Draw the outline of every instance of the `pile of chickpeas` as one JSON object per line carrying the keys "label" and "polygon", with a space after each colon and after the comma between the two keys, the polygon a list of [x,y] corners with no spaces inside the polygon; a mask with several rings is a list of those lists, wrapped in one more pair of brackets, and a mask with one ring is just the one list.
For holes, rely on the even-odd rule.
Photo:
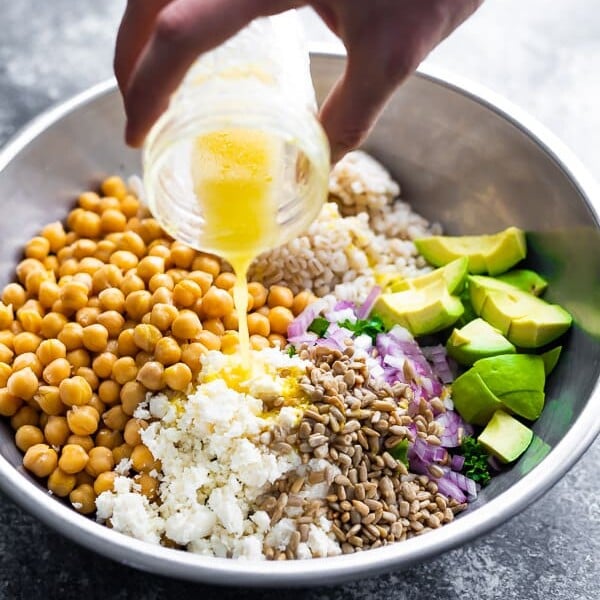
{"label": "pile of chickpeas", "polygon": [[[112,489],[116,473],[113,468],[123,459],[129,459],[142,493],[155,500],[159,483],[155,476],[160,466],[139,436],[149,423],[132,416],[148,392],[171,391],[179,393],[189,390],[201,367],[203,356],[211,349],[233,354],[238,348],[238,323],[232,296],[235,277],[218,258],[194,250],[169,238],[118,176],[103,181],[100,194],[86,191],[78,198],[78,206],[67,215],[66,227],[60,222],[51,223],[25,245],[25,257],[16,268],[17,282],[8,284],[2,292],[0,306],[0,415],[10,418],[18,448],[24,452],[23,464],[32,474],[45,479],[48,489],[57,496],[68,498],[75,509],[84,514],[94,513],[96,495]],[[256,349],[286,344],[287,326],[313,298],[308,290],[295,295],[287,288],[278,285],[267,289],[258,282],[249,282],[248,320],[251,344]]]}

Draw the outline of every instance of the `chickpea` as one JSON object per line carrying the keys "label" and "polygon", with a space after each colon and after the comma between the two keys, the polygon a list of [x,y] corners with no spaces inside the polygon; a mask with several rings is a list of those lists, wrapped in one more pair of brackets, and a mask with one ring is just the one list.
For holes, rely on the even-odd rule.
{"label": "chickpea", "polygon": [[140,487],[140,492],[145,496],[151,501],[155,500],[158,495],[159,484],[157,479],[149,475],[148,473],[143,472],[137,474],[134,478],[135,483],[137,483]]}
{"label": "chickpea", "polygon": [[5,302],[0,302],[0,329],[7,329],[11,326],[14,319],[14,313],[12,305],[7,305],[3,303]]}
{"label": "chickpea", "polygon": [[23,459],[23,466],[40,478],[48,476],[56,468],[58,460],[56,451],[45,444],[36,444],[28,448]]}
{"label": "chickpea", "polygon": [[90,239],[78,239],[73,246],[73,257],[80,261],[77,272],[73,274],[73,279],[83,281],[88,285],[88,289],[91,289],[91,274],[84,270],[84,268],[89,266],[89,261],[92,260],[97,248],[96,242]]}
{"label": "chickpea", "polygon": [[4,305],[12,305],[13,310],[17,310],[25,303],[26,297],[26,293],[24,289],[20,284],[14,283],[9,283],[3,290],[1,299]]}
{"label": "chickpea", "polygon": [[11,394],[7,388],[0,388],[0,415],[5,416],[13,416],[19,409],[23,405],[23,400],[19,397],[13,394]]}
{"label": "chickpea", "polygon": [[65,473],[73,475],[83,470],[86,466],[89,460],[89,457],[85,449],[81,445],[68,443],[62,448],[61,455],[58,461],[58,467]]}
{"label": "chickpea", "polygon": [[147,428],[148,423],[140,419],[133,418],[128,420],[125,426],[123,436],[125,441],[128,445],[133,447],[142,443],[141,438],[141,431]]}
{"label": "chickpea", "polygon": [[150,304],[151,309],[155,304],[160,304],[173,305],[173,292],[165,287],[160,287],[151,295]]}
{"label": "chickpea", "polygon": [[200,333],[202,329],[202,326],[198,317],[194,312],[186,310],[180,312],[178,316],[174,320],[171,326],[172,335],[180,339],[195,339]]}
{"label": "chickpea", "polygon": [[120,268],[113,264],[106,264],[93,274],[92,279],[92,290],[96,293],[98,293],[105,289],[112,287],[118,288],[122,285],[124,278]]}
{"label": "chickpea", "polygon": [[122,385],[130,381],[134,381],[138,373],[138,369],[133,358],[129,356],[118,358],[114,363],[112,369],[112,376],[115,381]]}
{"label": "chickpea", "polygon": [[179,314],[178,310],[170,304],[158,303],[152,307],[150,318],[150,323],[163,332],[167,331]]}
{"label": "chickpea", "polygon": [[138,348],[134,340],[134,329],[124,329],[119,335],[117,340],[118,346],[118,353],[121,357],[128,356],[132,356],[136,354],[138,350]]}
{"label": "chickpea", "polygon": [[92,392],[98,389],[100,382],[98,377],[95,373],[91,367],[81,367],[76,370],[75,375],[83,377],[87,382],[91,388]]}
{"label": "chickpea", "polygon": [[19,427],[15,434],[15,442],[18,448],[23,452],[27,452],[27,450],[33,446],[44,443],[44,436],[41,430],[37,426],[27,424]]}
{"label": "chickpea", "polygon": [[92,388],[87,380],[78,374],[72,377],[62,380],[59,386],[59,390],[61,401],[67,406],[82,406],[89,403],[93,393]]}
{"label": "chickpea", "polygon": [[[13,372],[11,367],[6,363],[10,362],[0,359],[0,388],[5,387],[9,377]],[[6,349],[11,353],[10,349]],[[2,345],[3,346],[6,348],[6,346]]]}
{"label": "chickpea", "polygon": [[238,316],[236,311],[232,311],[232,312],[226,315],[222,319],[225,330],[239,330],[239,323]]}
{"label": "chickpea", "polygon": [[197,342],[198,342],[204,346],[206,350],[221,350],[221,338],[224,333],[220,336],[210,331],[203,330],[196,338]]}
{"label": "chickpea", "polygon": [[15,431],[22,426],[27,425],[31,425],[36,426],[39,422],[39,416],[37,410],[31,406],[25,405],[20,408],[12,417],[10,421],[12,427]]}
{"label": "chickpea", "polygon": [[138,370],[148,362],[152,361],[153,359],[153,355],[144,351],[140,351],[136,354],[135,358],[135,362],[138,369]]}
{"label": "chickpea", "polygon": [[154,351],[154,357],[157,361],[166,366],[172,365],[180,360],[181,354],[181,349],[178,343],[172,337],[164,337],[159,340],[156,345]]}
{"label": "chickpea", "polygon": [[47,442],[53,446],[61,446],[65,444],[70,433],[66,418],[62,416],[55,416],[53,415],[48,417],[48,421],[44,427],[44,435]]}
{"label": "chickpea", "polygon": [[141,237],[133,231],[129,230],[123,233],[118,244],[118,249],[129,251],[136,255],[138,259],[142,259],[146,255],[147,251],[146,245]]}
{"label": "chickpea", "polygon": [[90,351],[95,352],[103,352],[106,348],[108,337],[108,331],[106,327],[98,323],[83,327],[82,336],[83,346]]}
{"label": "chickpea", "polygon": [[164,381],[167,386],[176,391],[185,391],[191,382],[192,378],[192,373],[190,367],[184,363],[178,362],[166,368],[164,372]]}
{"label": "chickpea", "polygon": [[260,335],[255,334],[250,336],[250,344],[252,349],[257,350],[261,350],[269,347],[269,343],[268,339]]}
{"label": "chickpea", "polygon": [[101,473],[112,470],[114,466],[114,458],[111,449],[100,446],[91,449],[89,453],[89,460],[85,468],[86,472],[93,477],[97,477]]}
{"label": "chickpea", "polygon": [[25,247],[25,256],[29,258],[33,258],[41,261],[49,254],[50,250],[50,243],[48,239],[41,236],[37,236],[29,240]]}
{"label": "chickpea", "polygon": [[95,501],[95,493],[92,486],[88,484],[80,484],[69,494],[69,500],[75,509],[82,514],[88,514],[92,513],[96,510]]}
{"label": "chickpea", "polygon": [[230,272],[222,272],[216,277],[214,281],[214,285],[219,288],[227,291],[233,288],[236,282],[236,277],[234,273]]}
{"label": "chickpea", "polygon": [[75,318],[78,324],[80,324],[84,328],[97,323],[100,310],[98,307],[90,306],[89,305],[79,309],[76,313]]}
{"label": "chickpea", "polygon": [[148,256],[155,257],[161,257],[164,261],[165,268],[171,267],[169,241],[165,239],[154,240],[149,246],[148,249]]}
{"label": "chickpea", "polygon": [[74,258],[69,258],[60,264],[59,269],[58,275],[61,277],[66,276],[71,276],[78,272],[79,265],[78,261]]}
{"label": "chickpea", "polygon": [[270,286],[267,303],[270,308],[277,307],[284,307],[289,308],[293,307],[294,297],[293,293],[288,287],[277,285]]}
{"label": "chickpea", "polygon": [[20,283],[25,283],[27,276],[33,273],[43,273],[45,270],[41,261],[37,259],[31,258],[26,258],[19,262],[16,268],[16,273]]}
{"label": "chickpea", "polygon": [[68,352],[66,358],[73,368],[75,370],[80,367],[87,367],[91,365],[91,359],[89,353],[84,349],[79,349]]}
{"label": "chickpea", "polygon": [[216,318],[212,319],[207,319],[203,320],[202,324],[203,328],[203,331],[208,331],[219,337],[225,333],[225,328],[223,323],[221,319]]}
{"label": "chickpea", "polygon": [[30,367],[27,367],[11,374],[7,382],[7,387],[8,393],[24,400],[31,400],[37,391],[39,384],[37,376]]}
{"label": "chickpea", "polygon": [[62,314],[55,312],[49,312],[43,317],[40,328],[40,332],[42,336],[48,339],[51,338],[57,338],[59,334],[67,323],[67,318]]}
{"label": "chickpea", "polygon": [[202,364],[202,357],[206,354],[208,350],[202,343],[196,342],[182,346],[182,350],[181,361],[185,363],[191,369],[193,373],[197,373],[200,371]]}
{"label": "chickpea", "polygon": [[287,342],[286,338],[279,334],[272,333],[268,337],[269,342],[272,347],[276,347],[282,349],[286,346]]}
{"label": "chickpea", "polygon": [[115,311],[122,312],[125,306],[125,298],[123,292],[118,288],[112,287],[110,288],[106,288],[99,292],[98,297],[100,304],[100,308],[105,311]]}
{"label": "chickpea", "polygon": [[97,429],[100,416],[97,410],[90,406],[73,406],[67,413],[66,417],[70,430],[77,435],[92,435]]}
{"label": "chickpea", "polygon": [[94,482],[93,487],[95,494],[98,495],[106,491],[112,491],[114,486],[114,481],[118,474],[112,471],[108,471],[102,473],[98,475]]}
{"label": "chickpea", "polygon": [[134,413],[139,404],[145,400],[147,390],[142,384],[136,381],[131,381],[124,384],[120,392],[121,405],[124,413],[130,416]]}
{"label": "chickpea", "polygon": [[79,266],[81,272],[77,275],[89,275],[89,280],[87,279],[85,280],[90,282],[88,286],[90,291],[94,290],[93,289],[93,276],[97,271],[103,267],[105,263],[96,256],[98,251],[97,244],[94,252],[94,256],[87,256],[82,259]]}
{"label": "chickpea", "polygon": [[114,310],[108,310],[99,314],[97,321],[100,325],[104,326],[107,331],[110,338],[117,338],[122,329],[125,319],[120,313]]}
{"label": "chickpea", "polygon": [[27,309],[21,308],[17,313],[18,318],[21,325],[24,331],[32,332],[36,334],[40,332],[42,320],[40,313],[35,310],[31,309]]}
{"label": "chickpea", "polygon": [[121,232],[125,230],[127,223],[127,219],[123,213],[116,208],[109,208],[103,212],[100,218],[102,231],[107,233],[116,232]]}
{"label": "chickpea", "polygon": [[143,315],[150,311],[151,307],[150,306],[151,294],[145,290],[140,290],[129,293],[126,297],[125,306],[128,317],[133,320],[140,321]]}
{"label": "chickpea", "polygon": [[58,387],[49,385],[40,385],[34,399],[42,411],[47,415],[60,415],[64,413],[66,409],[60,398],[60,392]]}
{"label": "chickpea", "polygon": [[136,379],[148,389],[154,391],[162,390],[164,386],[164,366],[160,363],[156,361],[149,361],[142,366],[139,370]]}
{"label": "chickpea", "polygon": [[80,348],[83,346],[83,327],[77,323],[70,322],[65,324],[63,330],[58,334],[58,338],[65,346],[68,352]]}
{"label": "chickpea", "polygon": [[207,293],[211,286],[213,281],[213,276],[210,274],[199,270],[190,272],[187,276],[187,279],[193,281],[199,285],[202,291],[203,295]]}
{"label": "chickpea", "polygon": [[148,448],[144,444],[139,444],[133,448],[131,459],[133,469],[139,472],[149,472],[158,467],[157,462]]}
{"label": "chickpea", "polygon": [[14,335],[12,331],[8,329],[4,330],[0,330],[0,342],[7,347],[12,350],[14,350],[14,346],[13,342],[14,338]]}
{"label": "chickpea", "polygon": [[272,332],[283,335],[287,335],[287,329],[288,327],[294,319],[293,313],[288,308],[281,306],[274,306],[269,313],[269,320]]}
{"label": "chickpea", "polygon": [[68,496],[76,485],[76,479],[75,475],[67,474],[59,468],[56,468],[50,475],[47,482],[48,489],[54,494],[60,497],[64,497]]}
{"label": "chickpea", "polygon": [[81,213],[79,213],[77,218],[73,222],[72,228],[79,236],[89,238],[96,238],[100,237],[101,231],[101,221],[99,215],[89,210],[86,210]]}
{"label": "chickpea", "polygon": [[66,358],[59,358],[50,362],[44,369],[42,373],[42,377],[45,382],[51,386],[58,386],[64,380],[70,376],[71,372],[71,365]]}
{"label": "chickpea", "polygon": [[206,254],[200,254],[195,257],[192,263],[192,271],[203,271],[210,274],[214,279],[219,275],[221,268],[220,262],[218,258],[214,256]]}
{"label": "chickpea", "polygon": [[163,274],[165,270],[165,261],[163,257],[159,256],[146,256],[142,258],[137,266],[137,275],[147,283],[154,275]]}
{"label": "chickpea", "polygon": [[248,328],[251,335],[255,334],[261,336],[265,338],[270,334],[270,322],[268,318],[263,315],[255,312],[248,315]]}
{"label": "chickpea", "polygon": [[104,404],[109,405],[115,404],[119,400],[121,385],[115,381],[108,379],[100,384],[98,388],[98,397]]}
{"label": "chickpea", "polygon": [[70,281],[60,288],[60,297],[63,307],[69,310],[76,311],[86,306],[88,301],[88,288],[84,283],[77,281]]}
{"label": "chickpea", "polygon": [[16,354],[19,355],[36,352],[43,339],[37,334],[29,332],[23,332],[14,336],[13,341],[13,349]]}
{"label": "chickpea", "polygon": [[129,445],[125,443],[113,448],[112,452],[115,465],[118,465],[122,460],[126,460],[130,458],[132,453],[133,448]]}
{"label": "chickpea", "polygon": [[15,320],[12,324],[10,330],[14,336],[15,335],[16,335],[23,332],[24,328],[23,327],[19,321]]}
{"label": "chickpea", "polygon": [[47,239],[49,243],[50,251],[54,253],[58,252],[62,248],[64,247],[66,235],[62,223],[58,221],[56,221],[45,226],[42,230],[41,235]]}
{"label": "chickpea", "polygon": [[[99,211],[100,199],[98,195],[95,192],[89,191],[81,194],[78,199],[78,203],[81,208],[85,210],[97,212]],[[68,219],[67,224],[71,226]]]}
{"label": "chickpea", "polygon": [[41,363],[35,354],[31,352],[27,352],[16,356],[13,360],[12,366],[13,372],[16,372],[26,368],[30,368],[39,379],[42,374],[42,367]]}
{"label": "chickpea", "polygon": [[234,308],[233,300],[230,294],[226,291],[214,286],[213,285],[203,297],[202,308],[204,315],[209,318],[213,318],[224,317],[232,312]]}
{"label": "chickpea", "polygon": [[121,177],[115,176],[110,176],[102,182],[100,187],[101,191],[105,196],[109,196],[117,198],[120,202],[127,194],[127,188],[124,182]]}
{"label": "chickpea", "polygon": [[[55,280],[55,275],[53,271],[43,270],[36,271],[38,270],[28,273],[28,274],[25,280],[25,287],[29,295],[32,296],[36,295],[45,301],[44,306],[50,307],[55,300],[58,299],[57,295],[58,287]],[[44,284],[52,286],[44,289],[42,297],[40,297],[40,291]],[[54,296],[54,300],[50,301],[50,296]]]}
{"label": "chickpea", "polygon": [[[80,446],[87,454],[94,446],[94,441],[90,435],[86,435],[84,436],[72,434],[69,437],[67,441],[68,445],[73,445]],[[64,453],[64,447],[63,450]],[[87,459],[86,462],[87,465]]]}
{"label": "chickpea", "polygon": [[103,352],[93,359],[92,364],[92,368],[97,377],[104,379],[109,378],[111,375],[113,366],[117,359],[116,355],[110,352]]}
{"label": "chickpea", "polygon": [[165,288],[171,292],[174,288],[175,284],[172,278],[168,274],[164,273],[157,273],[152,276],[148,282],[148,290],[153,293],[161,288]]}
{"label": "chickpea", "polygon": [[147,352],[152,353],[162,336],[160,330],[153,325],[149,324],[140,324],[135,327],[134,332],[134,340],[138,348]]}
{"label": "chickpea", "polygon": [[107,428],[100,428],[96,434],[95,439],[96,446],[106,447],[112,451],[116,447],[123,443],[123,437],[120,431],[114,430]]}
{"label": "chickpea", "polygon": [[106,408],[106,404],[101,400],[98,394],[94,393],[88,405],[95,409],[101,416],[105,412]]}
{"label": "chickpea", "polygon": [[57,256],[53,255],[48,255],[43,261],[43,265],[46,270],[54,274],[55,278],[58,273],[59,267],[59,262]]}
{"label": "chickpea", "polygon": [[172,296],[174,304],[181,307],[192,307],[198,299],[202,296],[202,288],[195,282],[188,279],[184,279],[176,284],[173,290]]}
{"label": "chickpea", "polygon": [[54,360],[58,358],[66,358],[66,347],[59,339],[48,339],[41,342],[36,351],[36,354],[43,366],[46,366]]}
{"label": "chickpea", "polygon": [[[99,260],[103,263],[108,263],[113,252],[117,251],[117,246],[114,242],[105,239],[101,239],[96,246],[96,250],[94,254],[94,257]],[[103,265],[99,270],[103,269],[107,265]]]}

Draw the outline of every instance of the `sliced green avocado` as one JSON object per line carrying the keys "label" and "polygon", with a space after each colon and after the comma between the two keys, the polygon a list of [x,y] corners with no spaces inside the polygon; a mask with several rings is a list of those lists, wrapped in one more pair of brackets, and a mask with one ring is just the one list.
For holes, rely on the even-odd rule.
{"label": "sliced green avocado", "polygon": [[476,361],[487,357],[515,353],[516,349],[500,332],[481,318],[477,318],[460,329],[454,329],[447,342],[446,347],[448,354],[462,365],[470,366]]}
{"label": "sliced green avocado", "polygon": [[527,427],[503,411],[498,409],[494,414],[485,428],[478,438],[478,440],[487,451],[504,463],[508,463],[517,459],[528,447],[533,437],[533,432]]}
{"label": "sliced green avocado", "polygon": [[441,279],[445,282],[447,289],[450,294],[458,294],[463,288],[467,276],[468,258],[464,257],[455,260],[427,274],[412,278],[400,278],[388,284],[389,289],[394,292],[404,291],[410,289],[422,289]]}
{"label": "sliced green avocado", "polygon": [[452,384],[452,390],[451,395],[454,406],[464,420],[469,423],[477,425],[486,425],[489,420],[496,410],[501,409],[503,406],[499,400],[489,389],[479,374],[472,369],[470,369],[458,377]]}
{"label": "sliced green avocado", "polygon": [[541,296],[548,286],[548,282],[536,272],[528,269],[515,269],[499,275],[497,277],[499,280],[512,285],[524,291],[532,294],[536,296]]}
{"label": "sliced green avocado", "polygon": [[554,369],[559,359],[562,350],[562,346],[558,346],[540,355],[543,361],[546,376],[548,376]]}
{"label": "sliced green avocado", "polygon": [[548,303],[516,287],[493,278],[478,276],[469,276],[468,281],[471,302],[476,313],[503,333],[514,345],[525,348],[537,348],[551,342],[567,331],[572,322],[571,316],[560,306]]}
{"label": "sliced green avocado", "polygon": [[416,247],[426,260],[435,266],[443,266],[460,257],[467,257],[469,261],[469,273],[487,273],[494,275],[505,272],[526,256],[526,242],[524,232],[516,227],[510,227],[505,230],[492,235],[470,236],[434,236],[415,240]]}
{"label": "sliced green avocado", "polygon": [[444,329],[455,323],[464,310],[462,304],[458,298],[449,294],[444,280],[440,279],[421,289],[414,289],[398,292],[381,294],[373,307],[373,312],[380,316],[385,327],[390,328],[398,324],[410,330],[413,335],[418,336],[434,333]]}

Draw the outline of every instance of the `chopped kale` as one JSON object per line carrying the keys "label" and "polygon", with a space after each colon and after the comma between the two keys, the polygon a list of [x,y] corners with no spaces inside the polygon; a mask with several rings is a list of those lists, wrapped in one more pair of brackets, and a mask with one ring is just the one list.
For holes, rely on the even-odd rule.
{"label": "chopped kale", "polygon": [[488,454],[477,440],[469,436],[463,438],[459,451],[463,455],[465,460],[462,470],[463,474],[481,485],[487,485],[491,479],[488,461]]}
{"label": "chopped kale", "polygon": [[323,317],[316,317],[312,322],[308,328],[308,331],[312,332],[316,334],[320,337],[324,336],[330,324],[328,320]]}
{"label": "chopped kale", "polygon": [[386,332],[382,321],[380,317],[375,315],[365,319],[359,319],[353,322],[347,319],[337,324],[338,325],[351,331],[357,336],[365,334],[369,336],[375,342],[377,335]]}

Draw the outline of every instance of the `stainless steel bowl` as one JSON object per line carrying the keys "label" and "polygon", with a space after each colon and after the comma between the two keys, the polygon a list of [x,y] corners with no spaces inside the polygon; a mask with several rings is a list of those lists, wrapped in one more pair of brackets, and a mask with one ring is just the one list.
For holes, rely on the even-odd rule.
{"label": "stainless steel bowl", "polygon": [[[75,541],[125,564],[168,576],[220,584],[264,586],[302,586],[333,583],[406,566],[425,560],[488,532],[531,504],[561,478],[590,444],[600,430],[598,377],[600,373],[600,253],[599,198],[592,182],[575,158],[553,137],[511,105],[488,92],[430,70],[424,70],[407,82],[393,98],[365,147],[388,166],[403,186],[403,196],[428,218],[439,221],[452,233],[490,232],[514,224],[529,232],[530,265],[550,278],[549,297],[571,310],[577,322],[568,336],[563,357],[548,382],[546,408],[534,427],[536,440],[518,463],[493,480],[470,509],[453,523],[421,537],[367,552],[321,560],[260,563],[203,557],[143,543],[106,528],[80,515],[52,496],[24,471],[8,425],[0,423],[0,486],[21,506]],[[139,173],[139,156],[122,145],[123,118],[120,99],[112,81],[95,87],[38,117],[0,153],[0,196],[4,213],[0,225],[0,286],[11,280],[23,243],[49,221],[64,218],[79,191],[97,183],[107,173]],[[313,57],[314,78],[320,97],[329,89],[344,65],[341,57],[322,53]]]}

